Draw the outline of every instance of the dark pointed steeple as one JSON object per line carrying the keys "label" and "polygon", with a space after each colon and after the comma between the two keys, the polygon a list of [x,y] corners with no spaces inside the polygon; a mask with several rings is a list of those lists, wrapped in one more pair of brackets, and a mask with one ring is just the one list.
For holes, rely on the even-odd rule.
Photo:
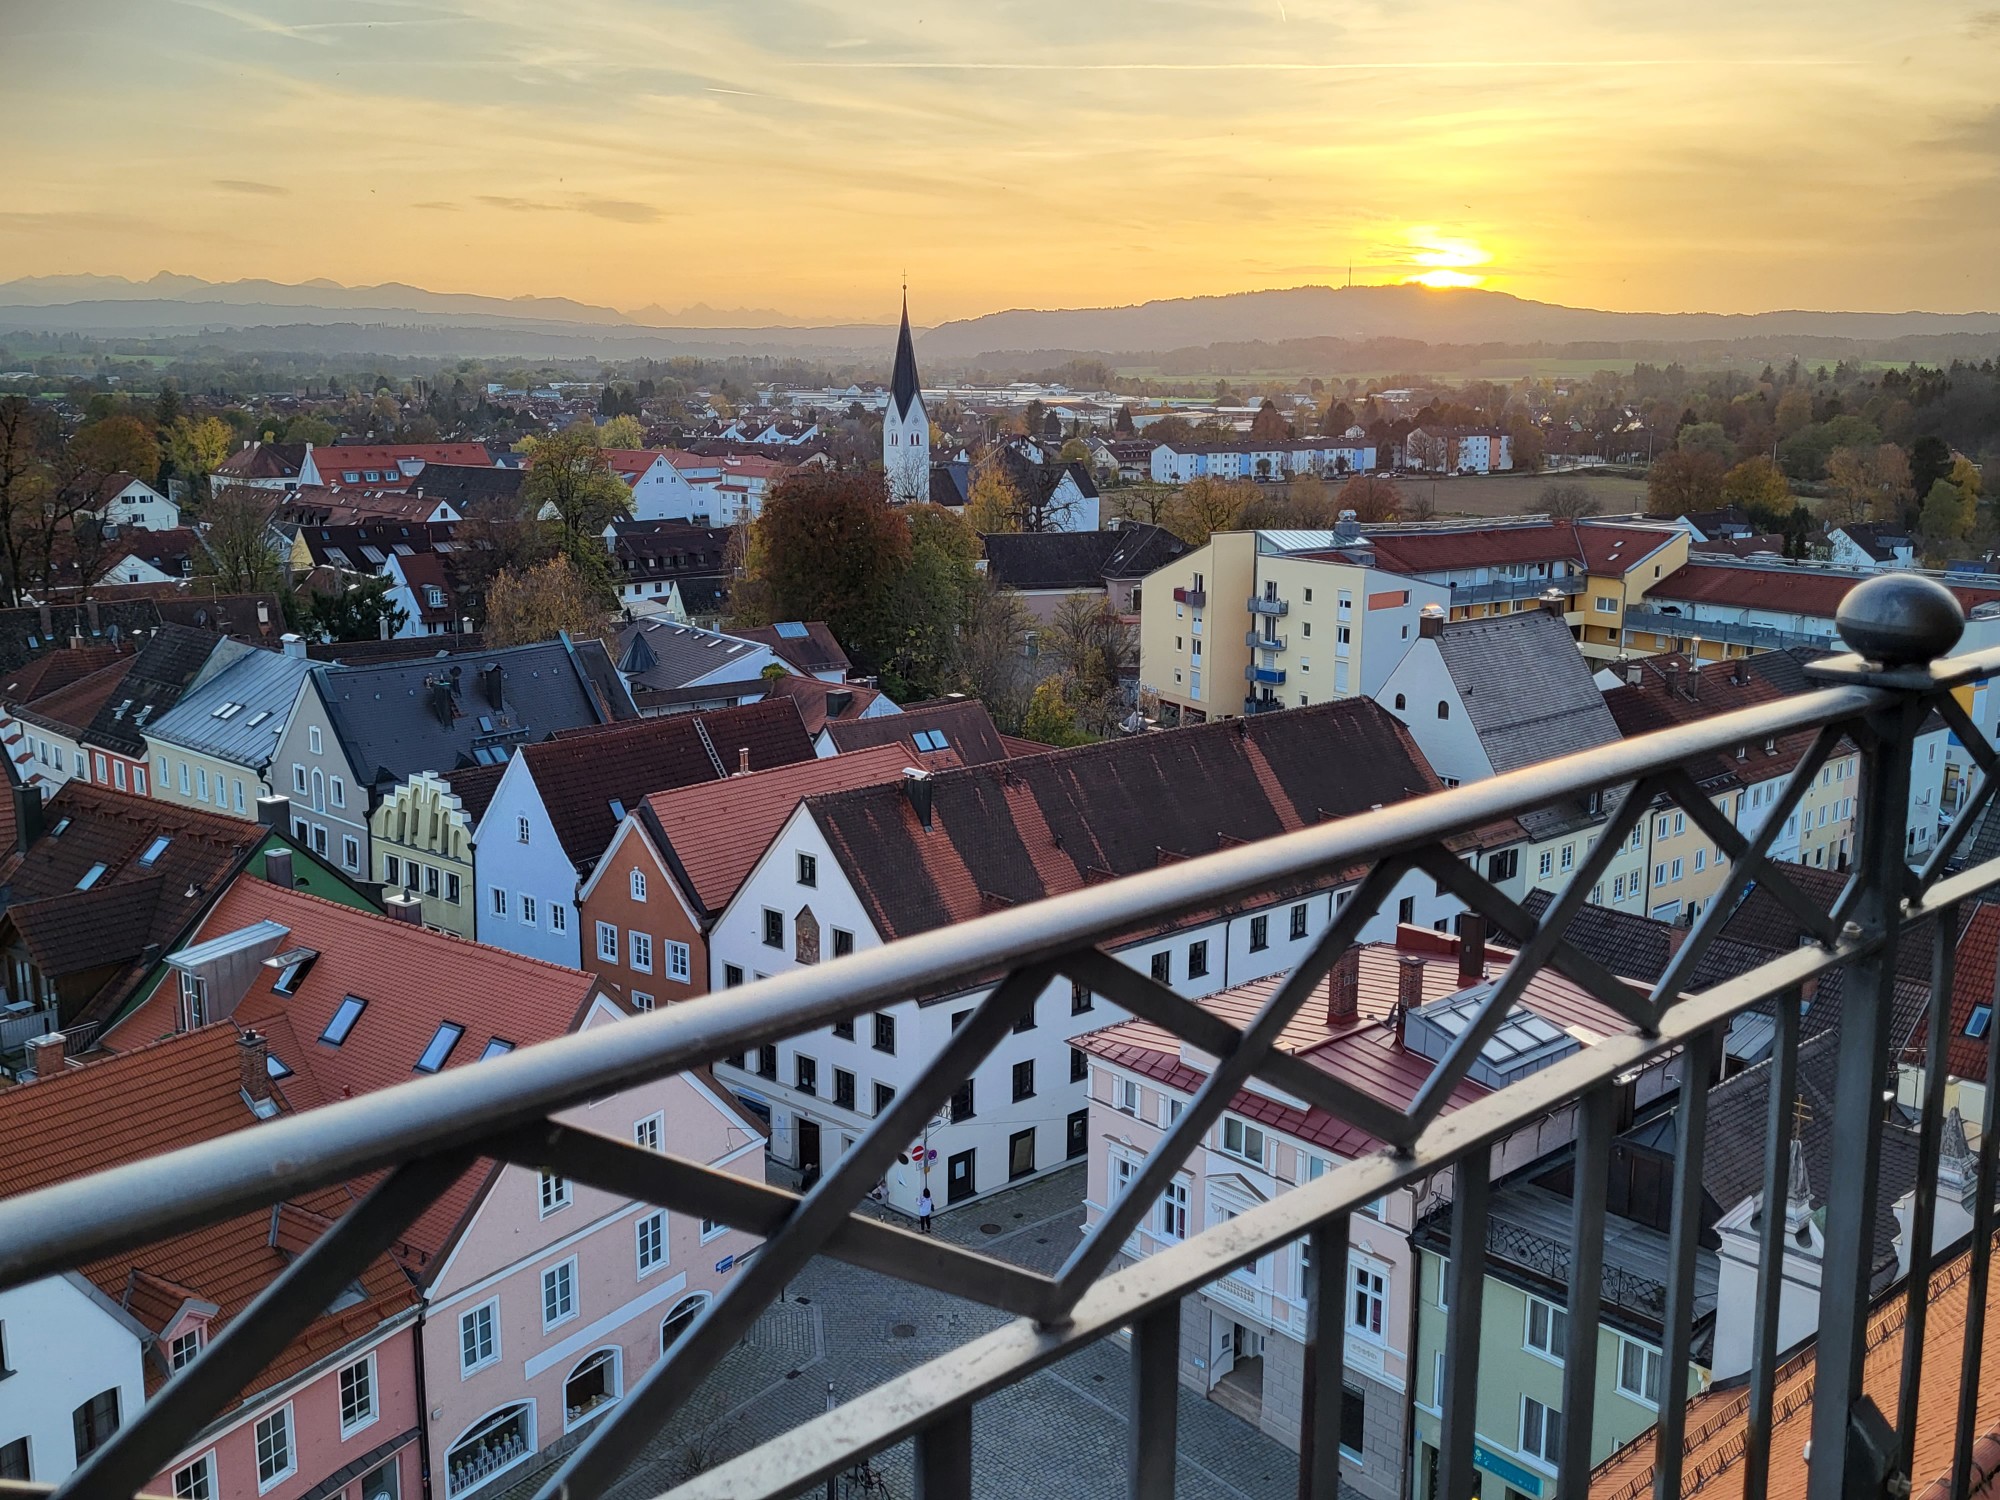
{"label": "dark pointed steeple", "polygon": [[907,290],[905,287],[901,323],[890,388],[891,401],[898,416],[907,417],[912,405],[918,398],[920,390],[907,307]]}

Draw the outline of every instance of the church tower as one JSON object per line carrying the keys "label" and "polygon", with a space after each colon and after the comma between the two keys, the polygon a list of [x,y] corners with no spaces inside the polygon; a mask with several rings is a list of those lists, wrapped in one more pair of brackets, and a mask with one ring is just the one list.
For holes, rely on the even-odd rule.
{"label": "church tower", "polygon": [[917,374],[905,289],[901,324],[883,427],[883,462],[889,496],[895,503],[913,503],[928,500],[930,483],[930,432]]}

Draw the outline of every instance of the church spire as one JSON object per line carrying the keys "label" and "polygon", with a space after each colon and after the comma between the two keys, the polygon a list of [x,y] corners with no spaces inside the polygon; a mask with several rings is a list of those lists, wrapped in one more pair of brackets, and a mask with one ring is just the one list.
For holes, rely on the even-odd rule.
{"label": "church spire", "polygon": [[890,386],[891,403],[898,417],[907,417],[914,402],[918,399],[920,390],[907,306],[907,286],[904,290],[901,324]]}

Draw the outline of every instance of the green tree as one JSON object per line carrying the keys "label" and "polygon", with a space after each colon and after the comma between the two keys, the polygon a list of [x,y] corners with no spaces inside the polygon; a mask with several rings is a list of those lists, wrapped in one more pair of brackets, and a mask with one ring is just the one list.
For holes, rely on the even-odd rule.
{"label": "green tree", "polygon": [[559,529],[561,548],[579,575],[606,571],[597,565],[605,555],[602,539],[605,526],[630,510],[630,491],[608,468],[594,424],[580,422],[562,431],[543,437],[534,447],[520,492],[528,515],[554,522]]}
{"label": "green tree", "polygon": [[389,598],[391,580],[386,575],[360,580],[337,592],[312,593],[303,630],[313,640],[324,642],[371,640],[396,636],[408,624],[408,612]]}
{"label": "green tree", "polygon": [[1075,711],[1065,698],[1061,682],[1054,676],[1042,680],[1033,691],[1023,723],[1022,734],[1025,738],[1056,747],[1074,746],[1087,742],[1088,736],[1079,729]]}
{"label": "green tree", "polygon": [[1726,465],[1734,460],[1737,448],[1719,422],[1701,422],[1682,427],[1677,434],[1676,447],[1683,452],[1713,454]]}
{"label": "green tree", "polygon": [[1120,678],[1137,664],[1137,634],[1111,606],[1105,595],[1080,592],[1067,595],[1056,607],[1048,630],[1042,635],[1043,650],[1060,668],[1064,696],[1079,727],[1095,737],[1114,733],[1123,714]]}
{"label": "green tree", "polygon": [[637,417],[626,412],[610,418],[599,430],[599,441],[605,450],[632,450],[645,448],[645,434],[644,429]]}
{"label": "green tree", "polygon": [[1953,543],[1961,542],[1971,535],[1976,518],[1976,501],[1949,480],[1940,478],[1934,481],[1922,504],[1919,528],[1930,552],[1946,551]]}
{"label": "green tree", "polygon": [[131,414],[115,414],[83,426],[71,437],[64,454],[64,465],[72,479],[95,492],[96,486],[109,476],[123,474],[150,480],[158,469],[158,442],[153,428]]}
{"label": "green tree", "polygon": [[901,518],[911,534],[908,558],[891,582],[880,623],[881,637],[875,648],[880,657],[884,688],[899,700],[934,697],[951,690],[960,678],[961,635],[975,608],[981,584],[976,567],[979,541],[961,520],[943,508],[926,504],[906,507]]}
{"label": "green tree", "polygon": [[338,434],[332,423],[320,416],[313,414],[302,414],[292,418],[284,424],[283,441],[290,443],[310,443],[317,447],[333,444]]}
{"label": "green tree", "polygon": [[1941,437],[1927,434],[1916,438],[1909,447],[1908,462],[1913,493],[1928,498],[1936,482],[1950,477],[1953,466],[1953,456],[1949,446]]}

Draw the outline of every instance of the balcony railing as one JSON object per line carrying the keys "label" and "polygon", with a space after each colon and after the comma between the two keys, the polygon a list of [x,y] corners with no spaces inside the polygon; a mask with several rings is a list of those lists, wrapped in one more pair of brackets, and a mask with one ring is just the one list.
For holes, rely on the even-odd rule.
{"label": "balcony railing", "polygon": [[1627,608],[1622,623],[1627,635],[1627,643],[1636,646],[1646,644],[1632,639],[1633,635],[1652,634],[1664,638],[1666,645],[1659,649],[1672,649],[1677,640],[1699,639],[1744,647],[1755,651],[1781,650],[1799,646],[1829,648],[1838,644],[1833,632],[1813,633],[1788,631],[1775,628],[1709,620],[1698,620],[1685,615],[1655,610]]}
{"label": "balcony railing", "polygon": [[[602,1494],[816,1255],[1005,1310],[1012,1320],[678,1485],[677,1500],[794,1496],[910,1438],[921,1496],[964,1500],[974,1492],[973,1408],[1081,1349],[1129,1328],[1133,1375],[1125,1493],[1152,1498],[1174,1493],[1181,1302],[1204,1287],[1304,1236],[1309,1242],[1300,1494],[1331,1498],[1338,1487],[1348,1220],[1391,1189],[1451,1178],[1453,1210],[1438,1495],[1471,1494],[1492,1148],[1558,1111],[1575,1110],[1575,1182],[1606,1180],[1622,1078],[1679,1049],[1697,1079],[1734,1016],[1770,1002],[1777,1022],[1763,1184],[1766,1203],[1785,1199],[1802,989],[1844,969],[1827,1200],[1809,1460],[1813,1500],[1908,1494],[1907,1456],[1923,1398],[1923,1340],[1912,1338],[1894,1411],[1874,1423],[1861,1391],[1895,952],[1907,926],[1936,918],[1919,1162],[1938,1162],[1956,916],[2000,876],[2000,860],[1947,874],[1966,831],[2000,785],[2000,758],[1953,693],[2000,673],[2000,650],[1945,659],[1959,632],[1954,603],[1926,580],[1891,574],[1856,588],[1842,606],[1846,639],[1868,654],[1815,663],[1813,691],[1085,888],[270,1123],[0,1203],[0,1288],[10,1288],[335,1184],[388,1174],[62,1485],[65,1496],[124,1496],[150,1480],[480,1155],[761,1234],[766,1242],[665,1358],[636,1380],[544,1484],[547,1499]],[[1046,1276],[858,1213],[893,1161],[1058,975],[1216,1058],[1207,1081],[1056,1273]],[[558,1120],[585,1102],[921,995],[957,992],[984,997],[854,1146],[803,1197]],[[1405,877],[1420,872],[1517,940],[1520,948],[1405,1110],[1281,1050],[1278,1038]],[[1390,1143],[1119,1270],[1118,1253],[1253,1075]],[[1110,956],[1129,934],[1359,867],[1370,871],[1340,913],[1241,1029]],[[1726,879],[1650,990],[1618,980],[1567,943],[1569,923],[1656,794],[1671,797],[1729,856]],[[1453,854],[1457,836],[1604,788],[1626,788],[1607,827],[1540,923]],[[1567,975],[1630,1025],[1446,1115],[1445,1105],[1531,981],[1546,968]],[[1560,1484],[1566,1496],[1587,1491],[1597,1391],[1606,1194],[1578,1188],[1569,1245]],[[1844,742],[1862,747],[1861,834],[1855,873],[1831,910],[1820,910],[1767,854],[1770,837]],[[1662,1322],[1664,1369],[1687,1369],[1701,1219],[1706,1092],[1680,1093]],[[1905,865],[1903,837],[1915,734],[1932,712],[1943,716],[1983,772],[1966,812],[1918,870]],[[1744,743],[1801,732],[1813,738],[1770,815],[1747,840],[1714,807],[1687,770]],[[1765,1493],[1775,1386],[1784,1214],[1763,1215],[1742,1493]],[[1811,940],[1733,978],[1688,995],[1683,988],[1751,881],[1794,913]],[[1978,1146],[1973,1305],[1986,1301],[2000,1089],[1988,1089]],[[1687,1395],[1668,1380],[1655,1437],[1656,1494],[1681,1496]],[[1968,1343],[1953,1424],[1959,1495],[1977,1432],[1980,1344]],[[1919,1167],[1907,1287],[1929,1286],[1936,1173]],[[1989,1076],[2000,1077],[2000,1026],[1985,1039]]]}
{"label": "balcony railing", "polygon": [[1252,597],[1247,602],[1247,609],[1254,615],[1277,617],[1283,617],[1288,614],[1289,604],[1287,600]]}
{"label": "balcony railing", "polygon": [[1178,587],[1173,590],[1173,597],[1176,603],[1183,603],[1197,609],[1205,607],[1208,598],[1204,589]]}
{"label": "balcony railing", "polygon": [[1286,671],[1280,668],[1251,665],[1244,668],[1245,679],[1253,684],[1267,686],[1281,686],[1286,680]]}
{"label": "balcony railing", "polygon": [[1494,580],[1485,583],[1452,585],[1449,602],[1454,606],[1513,601],[1540,597],[1553,587],[1568,597],[1582,592],[1586,581],[1580,576],[1550,577]]}
{"label": "balcony railing", "polygon": [[1246,646],[1270,652],[1281,652],[1287,648],[1287,638],[1283,635],[1264,635],[1253,629],[1245,633]]}

